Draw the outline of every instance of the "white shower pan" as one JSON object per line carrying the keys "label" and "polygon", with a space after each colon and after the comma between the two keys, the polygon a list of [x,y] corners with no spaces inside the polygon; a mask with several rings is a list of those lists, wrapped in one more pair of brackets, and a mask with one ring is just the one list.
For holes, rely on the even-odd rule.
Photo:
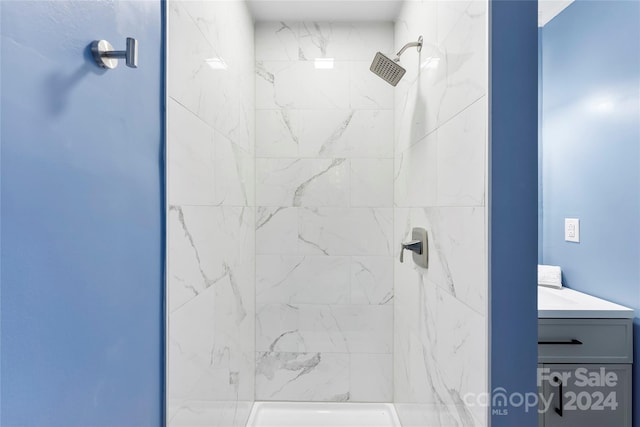
{"label": "white shower pan", "polygon": [[246,427],[401,427],[398,417],[392,404],[374,403],[342,403],[320,402],[255,402]]}

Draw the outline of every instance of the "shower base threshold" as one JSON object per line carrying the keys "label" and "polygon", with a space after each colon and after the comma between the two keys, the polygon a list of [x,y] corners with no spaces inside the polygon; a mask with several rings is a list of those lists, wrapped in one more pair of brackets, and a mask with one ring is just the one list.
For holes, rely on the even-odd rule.
{"label": "shower base threshold", "polygon": [[382,403],[344,403],[322,402],[255,402],[246,427],[401,427],[393,405]]}

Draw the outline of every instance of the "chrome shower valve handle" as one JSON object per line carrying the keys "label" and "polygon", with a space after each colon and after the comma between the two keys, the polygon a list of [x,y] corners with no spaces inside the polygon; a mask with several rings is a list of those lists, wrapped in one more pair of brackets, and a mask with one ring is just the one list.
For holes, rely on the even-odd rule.
{"label": "chrome shower valve handle", "polygon": [[422,253],[423,248],[422,241],[418,240],[414,240],[404,243],[401,244],[400,261],[402,264],[404,261],[404,249],[409,250],[418,254],[421,255]]}
{"label": "chrome shower valve handle", "polygon": [[410,241],[401,243],[400,262],[404,263],[404,251],[409,250],[413,252],[412,257],[413,260],[416,265],[425,269],[428,269],[428,254],[429,250],[428,241],[428,234],[425,228],[416,227],[412,229],[411,240]]}
{"label": "chrome shower valve handle", "polygon": [[115,51],[112,45],[107,40],[99,40],[91,42],[91,51],[98,66],[109,69],[113,69],[117,67],[118,63],[118,58],[124,58],[127,66],[131,68],[137,68],[138,62],[138,42],[136,39],[128,37],[126,40],[126,50],[122,51]]}

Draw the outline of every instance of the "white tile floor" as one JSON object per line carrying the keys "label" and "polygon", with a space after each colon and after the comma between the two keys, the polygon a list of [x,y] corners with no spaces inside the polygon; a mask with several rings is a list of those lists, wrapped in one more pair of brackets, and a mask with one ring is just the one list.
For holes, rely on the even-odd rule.
{"label": "white tile floor", "polygon": [[293,402],[255,402],[246,427],[401,427],[396,413],[393,404],[371,403]]}

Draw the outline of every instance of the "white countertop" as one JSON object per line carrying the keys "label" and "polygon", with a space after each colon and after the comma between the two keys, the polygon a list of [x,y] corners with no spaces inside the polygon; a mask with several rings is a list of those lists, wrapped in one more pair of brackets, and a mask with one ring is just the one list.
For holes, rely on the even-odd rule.
{"label": "white countertop", "polygon": [[634,310],[584,293],[567,288],[558,289],[542,286],[538,286],[538,318],[634,318]]}

